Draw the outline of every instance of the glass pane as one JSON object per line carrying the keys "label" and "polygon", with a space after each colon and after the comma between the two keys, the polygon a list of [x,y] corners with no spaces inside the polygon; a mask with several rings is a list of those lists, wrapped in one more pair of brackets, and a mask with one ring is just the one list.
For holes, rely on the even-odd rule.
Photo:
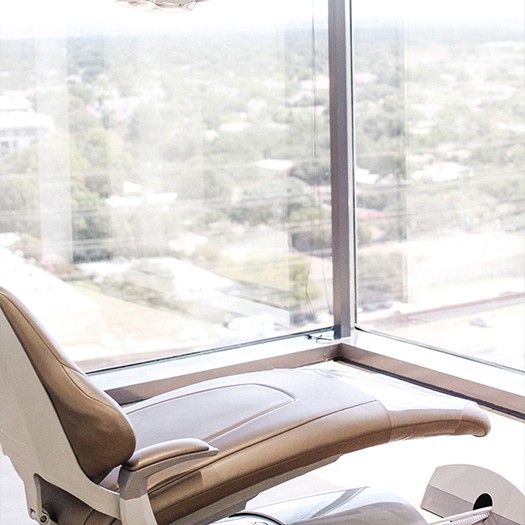
{"label": "glass pane", "polygon": [[329,130],[326,2],[215,0],[197,4],[191,12],[146,12],[115,4],[112,0],[0,2],[0,284],[11,289],[34,310],[47,328],[81,366],[91,369],[290,334],[332,325],[329,304],[330,245]]}
{"label": "glass pane", "polygon": [[524,369],[525,341],[525,229],[525,106],[524,1],[505,0],[501,2],[449,1],[388,3],[377,0],[353,1],[355,32],[355,109],[358,258],[358,319],[360,326],[517,369]]}

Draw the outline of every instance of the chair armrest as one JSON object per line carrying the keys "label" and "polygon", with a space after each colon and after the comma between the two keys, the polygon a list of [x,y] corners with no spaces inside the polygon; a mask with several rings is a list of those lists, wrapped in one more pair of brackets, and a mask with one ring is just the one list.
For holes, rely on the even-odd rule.
{"label": "chair armrest", "polygon": [[175,475],[181,474],[195,467],[204,460],[219,453],[217,449],[198,439],[178,439],[157,444],[136,451],[130,459],[122,465],[118,479],[120,490],[120,500],[121,520],[123,525],[157,525],[150,503],[147,491],[148,479],[153,475],[165,469],[181,465],[179,470],[169,471]]}
{"label": "chair armrest", "polygon": [[[121,498],[128,499],[139,497],[147,492],[147,481],[154,474],[167,468],[194,460],[198,460],[216,455],[219,450],[198,439],[178,439],[157,444],[137,450],[130,459],[122,465],[118,478]],[[181,474],[195,465],[185,465],[186,468],[181,468]]]}

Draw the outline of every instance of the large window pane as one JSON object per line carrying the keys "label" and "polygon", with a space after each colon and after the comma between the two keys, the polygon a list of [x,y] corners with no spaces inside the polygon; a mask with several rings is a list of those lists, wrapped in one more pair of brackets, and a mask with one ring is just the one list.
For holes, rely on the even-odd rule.
{"label": "large window pane", "polygon": [[524,4],[522,0],[505,0],[501,2],[390,2],[356,0],[353,4],[355,45],[354,52],[357,217],[358,239],[358,319],[360,326],[517,369],[524,369],[525,189],[525,97]]}
{"label": "large window pane", "polygon": [[199,3],[191,13],[151,13],[124,8],[111,0],[24,2],[0,1],[0,283],[16,292],[38,315],[75,360],[88,369],[267,338],[330,326],[330,213],[326,2],[221,0]]}

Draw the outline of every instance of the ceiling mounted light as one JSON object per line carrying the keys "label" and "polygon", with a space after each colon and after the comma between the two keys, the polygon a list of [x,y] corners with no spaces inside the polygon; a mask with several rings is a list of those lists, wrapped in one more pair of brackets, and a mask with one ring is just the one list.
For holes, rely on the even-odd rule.
{"label": "ceiling mounted light", "polygon": [[205,1],[203,0],[116,0],[116,4],[124,5],[143,10],[154,11],[158,10],[165,11],[182,11],[180,10],[191,11],[197,2]]}

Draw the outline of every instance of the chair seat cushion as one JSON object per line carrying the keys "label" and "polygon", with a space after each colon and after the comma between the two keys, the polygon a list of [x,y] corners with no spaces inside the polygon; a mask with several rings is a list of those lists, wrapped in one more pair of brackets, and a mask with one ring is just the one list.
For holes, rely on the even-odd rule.
{"label": "chair seat cushion", "polygon": [[484,435],[488,429],[485,415],[473,404],[451,399],[447,404],[431,401],[389,409],[376,398],[351,385],[349,381],[341,381],[325,373],[308,370],[275,370],[222,378],[179,389],[138,404],[127,412],[135,431],[138,448],[177,438],[199,438],[219,449],[219,454],[209,460],[197,470],[173,478],[168,470],[152,478],[149,491],[153,509],[160,525],[184,518],[181,523],[196,524],[224,514],[226,507],[234,508],[267,487],[290,477],[295,473],[338,458],[342,454],[398,439],[441,434],[467,434]]}

